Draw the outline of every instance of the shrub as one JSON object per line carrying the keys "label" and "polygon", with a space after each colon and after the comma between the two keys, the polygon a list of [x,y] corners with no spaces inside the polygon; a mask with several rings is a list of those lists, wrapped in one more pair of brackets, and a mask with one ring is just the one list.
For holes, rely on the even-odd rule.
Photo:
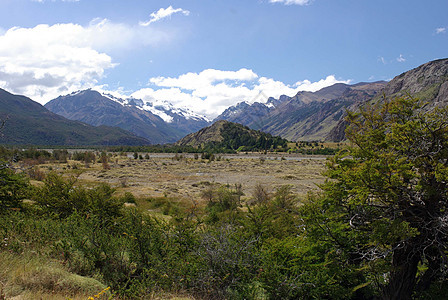
{"label": "shrub", "polygon": [[29,184],[22,174],[17,174],[4,163],[0,162],[0,213],[3,213],[6,209],[20,208],[23,200],[27,195],[29,188]]}

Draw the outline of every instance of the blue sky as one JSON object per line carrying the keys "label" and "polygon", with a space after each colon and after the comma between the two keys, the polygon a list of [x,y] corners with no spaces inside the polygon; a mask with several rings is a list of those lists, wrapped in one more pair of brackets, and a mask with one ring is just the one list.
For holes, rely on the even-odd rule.
{"label": "blue sky", "polygon": [[327,0],[192,0],[172,1],[114,0],[0,0],[0,86],[11,92],[25,95],[41,103],[76,90],[92,87],[124,95],[130,95],[150,101],[168,101],[177,106],[186,106],[194,111],[213,118],[227,107],[241,101],[252,101],[261,93],[276,97],[282,94],[293,95],[300,90],[314,90],[339,82],[355,83],[363,81],[389,80],[399,74],[434,59],[448,57],[448,0],[410,1]]}

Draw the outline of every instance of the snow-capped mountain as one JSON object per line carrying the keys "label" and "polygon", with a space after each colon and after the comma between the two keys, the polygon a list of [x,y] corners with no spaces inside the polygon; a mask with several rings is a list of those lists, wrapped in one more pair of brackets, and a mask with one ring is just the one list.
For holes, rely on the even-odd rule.
{"label": "snow-capped mountain", "polygon": [[148,139],[153,143],[158,144],[169,143],[174,142],[186,135],[202,128],[209,124],[209,119],[194,113],[187,109],[177,108],[166,102],[160,101],[150,102],[130,97],[119,97],[106,93],[101,93],[97,91],[89,89],[72,93],[68,95],[59,97],[47,103],[45,107],[51,111],[69,119],[82,121],[95,126],[104,125],[120,127]]}
{"label": "snow-capped mountain", "polygon": [[200,122],[204,121],[208,123],[211,121],[205,117],[193,112],[187,108],[179,108],[174,106],[170,103],[166,101],[162,101],[158,100],[153,102],[147,101],[142,100],[131,97],[117,97],[108,93],[101,93],[104,97],[108,98],[113,101],[117,102],[125,106],[134,106],[138,108],[152,113],[158,116],[168,123],[175,123],[180,121],[183,119]]}
{"label": "snow-capped mountain", "polygon": [[272,97],[267,99],[266,103],[256,102],[250,104],[247,102],[241,102],[235,105],[228,108],[220,115],[214,121],[221,120],[226,120],[228,121],[261,128],[263,124],[263,120],[279,105],[283,102],[290,99],[287,95],[281,95],[278,100]]}

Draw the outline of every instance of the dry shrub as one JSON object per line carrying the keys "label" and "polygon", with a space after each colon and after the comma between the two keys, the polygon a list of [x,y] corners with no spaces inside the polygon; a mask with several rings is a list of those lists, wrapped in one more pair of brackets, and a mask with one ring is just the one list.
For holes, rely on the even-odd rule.
{"label": "dry shrub", "polygon": [[39,181],[43,181],[46,177],[45,173],[42,171],[37,167],[30,168],[27,172],[28,175],[31,179]]}
{"label": "dry shrub", "polygon": [[267,187],[260,183],[257,183],[252,194],[253,204],[265,204],[269,201],[270,197]]}

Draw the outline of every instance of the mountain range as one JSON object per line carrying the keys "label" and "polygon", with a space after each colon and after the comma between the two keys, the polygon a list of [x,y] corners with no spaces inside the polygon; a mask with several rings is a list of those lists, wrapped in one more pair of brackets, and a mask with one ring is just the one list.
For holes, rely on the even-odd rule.
{"label": "mountain range", "polygon": [[14,95],[0,88],[0,119],[5,123],[0,131],[0,144],[21,145],[50,145],[79,146],[96,145],[100,146],[111,145],[144,145],[149,144],[148,140],[116,127],[101,126],[97,127],[77,121],[69,120],[61,116],[51,112],[38,103],[26,97],[22,96]]}
{"label": "mountain range", "polygon": [[242,102],[228,108],[212,122],[206,118],[188,110],[175,107],[167,102],[159,101],[150,102],[129,97],[122,98],[90,89],[59,97],[49,102],[43,107],[30,99],[0,90],[0,121],[9,115],[0,143],[55,145],[89,145],[124,144],[157,144],[174,143],[187,135],[198,131],[216,121],[223,120],[241,124],[255,130],[261,131],[293,141],[302,140],[306,141],[319,140],[339,141],[344,139],[346,110],[356,110],[367,102],[382,101],[383,97],[392,97],[407,94],[420,98],[428,102],[427,108],[448,105],[448,58],[429,62],[397,76],[389,82],[382,81],[349,85],[340,83],[327,87],[315,92],[302,91],[291,97],[283,95],[277,99],[269,98],[265,101],[252,103]]}
{"label": "mountain range", "polygon": [[278,135],[291,141],[302,140],[325,140],[331,131],[345,115],[345,109],[350,109],[355,105],[371,99],[386,86],[387,82],[381,81],[382,82],[364,83],[359,83],[354,85],[350,85],[339,83],[322,89],[316,92],[309,92],[303,91],[298,93],[293,97],[282,96],[276,101],[270,99],[266,104],[258,103],[254,103],[250,105],[241,103],[229,108],[216,119],[223,119],[242,124],[254,129],[260,130],[274,135]]}
{"label": "mountain range", "polygon": [[265,103],[254,103],[250,104],[242,102],[225,110],[216,120],[226,120],[242,124],[252,128],[283,137],[293,141],[300,140],[318,140],[339,141],[344,139],[345,122],[346,110],[354,111],[367,102],[377,102],[383,97],[393,97],[408,94],[429,102],[428,109],[433,106],[448,105],[448,59],[442,59],[429,62],[395,77],[389,82],[382,81],[369,83],[360,83],[349,85],[340,83],[327,87],[315,92],[299,92],[293,97],[283,96],[276,100],[271,98]]}
{"label": "mountain range", "polygon": [[80,121],[94,126],[105,125],[119,127],[147,139],[153,144],[173,143],[188,134],[209,125],[209,120],[186,109],[179,109],[166,102],[160,102],[154,103],[132,98],[125,99],[102,93],[91,89],[80,91],[64,96],[60,96],[44,105],[48,110],[72,120]]}

